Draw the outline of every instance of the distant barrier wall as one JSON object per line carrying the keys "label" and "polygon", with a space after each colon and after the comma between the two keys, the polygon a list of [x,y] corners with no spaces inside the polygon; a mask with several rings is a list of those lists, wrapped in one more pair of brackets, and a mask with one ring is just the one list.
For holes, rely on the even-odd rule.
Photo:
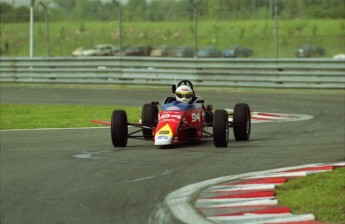
{"label": "distant barrier wall", "polygon": [[30,58],[20,58],[0,57],[0,79],[2,83],[8,82],[15,83],[69,83],[88,84],[165,85],[184,79],[188,79],[200,86],[258,88],[292,88],[315,89],[345,89],[345,61],[330,59],[225,59],[221,58],[213,59],[169,58],[134,57],[56,57],[42,58],[38,57]]}

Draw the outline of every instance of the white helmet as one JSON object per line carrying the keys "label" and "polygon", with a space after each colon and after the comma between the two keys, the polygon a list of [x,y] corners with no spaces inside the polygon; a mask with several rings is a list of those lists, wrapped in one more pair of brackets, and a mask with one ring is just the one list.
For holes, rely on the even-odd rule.
{"label": "white helmet", "polygon": [[180,102],[187,103],[191,102],[192,98],[193,100],[194,93],[193,95],[193,91],[190,86],[184,85],[182,85],[178,87],[175,92],[176,100]]}

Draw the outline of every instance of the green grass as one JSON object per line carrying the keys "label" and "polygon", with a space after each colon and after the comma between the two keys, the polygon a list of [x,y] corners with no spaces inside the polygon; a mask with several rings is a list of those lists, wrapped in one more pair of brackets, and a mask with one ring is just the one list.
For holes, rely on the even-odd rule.
{"label": "green grass", "polygon": [[60,105],[21,105],[1,104],[0,109],[0,130],[13,129],[22,129],[45,128],[66,128],[99,126],[91,123],[92,119],[110,121],[111,119],[112,111],[116,109],[122,109],[127,111],[128,120],[131,122],[138,122],[139,118],[140,118],[141,108],[133,107],[123,107],[119,106],[115,107],[107,106],[82,106]]}
{"label": "green grass", "polygon": [[[273,20],[252,20],[236,21],[238,20],[204,21],[198,21],[198,44],[199,48],[206,45],[213,45],[221,49],[223,49],[235,44],[240,44],[254,49],[254,57],[275,57],[275,42],[274,27],[275,25]],[[283,20],[279,21],[279,39],[278,44],[280,57],[295,57],[294,52],[298,45],[305,43],[314,43],[324,47],[326,51],[325,57],[331,57],[335,54],[345,51],[345,20],[315,20]],[[119,37],[118,32],[118,24],[113,21],[106,22],[96,21],[63,21],[63,22],[50,22],[50,42],[52,55],[57,56],[70,56],[72,51],[78,47],[82,46],[86,48],[93,46],[94,44],[109,43],[118,44]],[[124,21],[122,25],[123,35],[123,45],[146,44],[157,46],[164,44],[175,45],[189,45],[193,46],[194,40],[194,34],[193,21],[161,22],[128,22]],[[3,45],[7,40],[10,45],[10,56],[29,56],[29,23],[1,23],[0,34],[0,40]],[[35,56],[47,56],[45,26],[45,22],[35,22]]]}
{"label": "green grass", "polygon": [[331,224],[341,224],[345,223],[345,168],[340,168],[330,172],[320,173],[301,178],[293,179],[278,187],[276,192],[279,203],[281,205],[287,206],[291,208],[293,214],[305,214],[310,213],[315,215],[317,220],[323,222]]}

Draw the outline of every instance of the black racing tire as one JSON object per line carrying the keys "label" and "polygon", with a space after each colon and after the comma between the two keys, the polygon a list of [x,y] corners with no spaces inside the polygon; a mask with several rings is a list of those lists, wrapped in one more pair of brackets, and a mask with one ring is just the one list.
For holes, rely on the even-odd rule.
{"label": "black racing tire", "polygon": [[[156,126],[158,122],[158,109],[157,105],[153,104],[146,104],[144,105],[143,105],[141,118],[142,122],[142,132],[145,139],[152,139],[153,135],[152,134],[152,127]],[[149,127],[151,128],[146,128]]]}
{"label": "black racing tire", "polygon": [[249,140],[250,136],[251,128],[251,124],[250,109],[248,105],[243,103],[241,103],[235,105],[233,119],[233,128],[234,136],[237,141],[245,141]]}
{"label": "black racing tire", "polygon": [[228,118],[228,114],[226,110],[217,110],[214,112],[213,129],[213,137],[214,145],[217,147],[227,147],[229,138],[229,129]]}
{"label": "black racing tire", "polygon": [[112,112],[111,127],[111,134],[112,142],[114,147],[126,147],[128,139],[128,130],[127,115],[125,111],[121,110],[116,110]]}

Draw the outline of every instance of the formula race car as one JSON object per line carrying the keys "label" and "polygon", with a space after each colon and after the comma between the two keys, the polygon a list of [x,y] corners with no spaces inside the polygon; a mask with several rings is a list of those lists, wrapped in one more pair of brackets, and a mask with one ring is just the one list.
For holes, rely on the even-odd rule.
{"label": "formula race car", "polygon": [[[123,110],[116,110],[112,112],[111,127],[111,136],[114,147],[126,147],[129,138],[148,140],[153,141],[155,146],[163,146],[197,142],[206,138],[213,138],[214,145],[217,147],[227,147],[229,136],[229,128],[233,127],[234,136],[237,141],[245,141],[249,140],[251,128],[251,113],[248,105],[243,103],[236,104],[233,111],[222,109],[218,109],[212,112],[212,105],[204,106],[204,100],[201,96],[196,96],[192,84],[189,80],[182,80],[176,85],[172,85],[172,96],[167,97],[164,101],[160,112],[158,109],[159,102],[153,102],[143,105],[141,118],[141,122],[137,123],[129,123],[127,120],[127,113]],[[176,89],[182,86],[189,86],[192,92],[191,99],[188,103],[182,102],[176,100],[177,96]],[[132,126],[135,131],[129,132],[128,126]],[[207,130],[210,126],[213,132]]]}

